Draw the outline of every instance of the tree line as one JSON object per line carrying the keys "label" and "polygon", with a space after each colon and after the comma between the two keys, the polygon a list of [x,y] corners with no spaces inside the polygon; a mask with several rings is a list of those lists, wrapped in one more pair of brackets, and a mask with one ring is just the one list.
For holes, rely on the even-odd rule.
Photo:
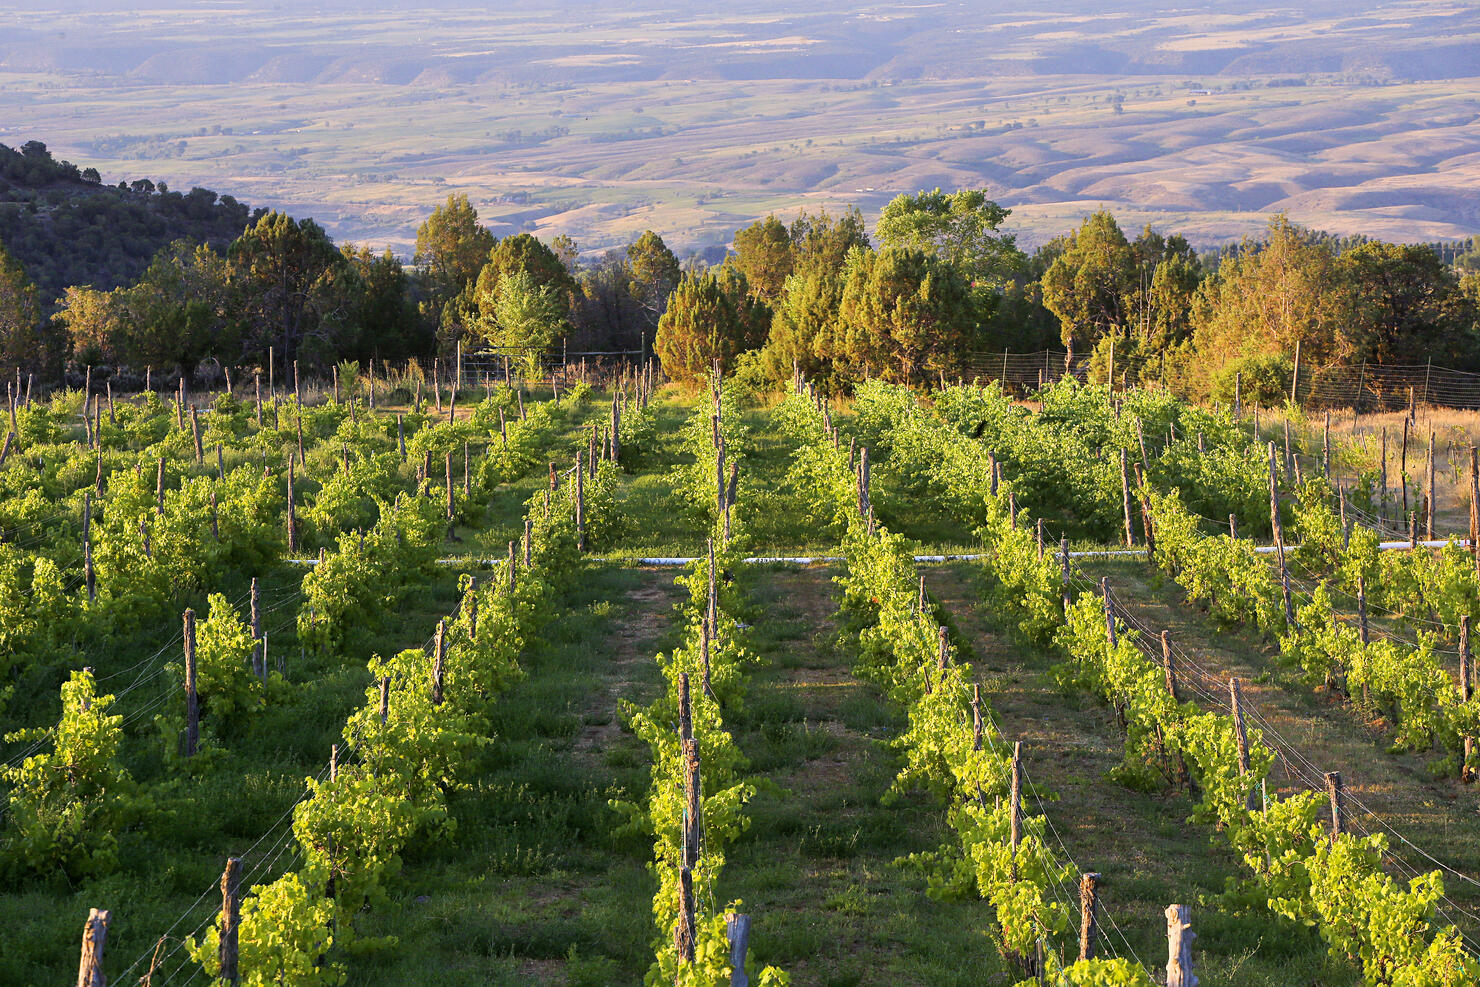
{"label": "tree line", "polygon": [[[1480,370],[1480,254],[1476,244],[1397,244],[1324,235],[1275,216],[1262,237],[1200,253],[1183,236],[1144,229],[1132,239],[1105,210],[1029,254],[1001,227],[1011,213],[979,189],[900,195],[885,207],[871,235],[859,210],[765,217],[738,231],[722,263],[681,262],[657,232],[647,231],[626,247],[584,262],[570,237],[493,236],[464,195],[452,195],[421,224],[410,268],[390,253],[335,243],[314,221],[258,210],[224,248],[187,237],[166,244],[131,283],[110,287],[71,285],[51,297],[0,242],[0,363],[56,374],[81,365],[191,373],[208,364],[265,365],[269,353],[319,369],[339,360],[418,360],[486,343],[535,360],[560,348],[632,351],[648,344],[675,381],[695,381],[715,363],[758,388],[789,379],[795,367],[834,391],[870,376],[913,384],[956,374],[971,353],[1063,347],[1096,378],[1132,384],[1161,381],[1192,398],[1225,396],[1239,374],[1248,399],[1274,401],[1287,392],[1296,348],[1311,372],[1352,362],[1422,363]],[[40,155],[22,151],[0,167],[41,169]]]}

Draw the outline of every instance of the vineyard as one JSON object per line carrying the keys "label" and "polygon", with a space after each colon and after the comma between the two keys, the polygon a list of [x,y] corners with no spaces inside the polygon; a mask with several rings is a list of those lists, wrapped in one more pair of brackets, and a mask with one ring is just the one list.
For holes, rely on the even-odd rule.
{"label": "vineyard", "polygon": [[871,380],[838,399],[798,375],[786,395],[756,395],[717,380],[696,393],[656,382],[653,367],[588,377],[584,367],[544,382],[360,376],[123,396],[104,383],[37,397],[9,381],[0,494],[0,984],[62,983],[81,960],[80,985],[654,984],[1454,985],[1480,982],[1479,703],[1470,637],[1480,613],[1476,462],[1468,417],[1417,410],[1337,420],[1188,406],[1155,389],[1112,392],[1066,379],[1017,400],[994,385],[945,384],[926,393]]}

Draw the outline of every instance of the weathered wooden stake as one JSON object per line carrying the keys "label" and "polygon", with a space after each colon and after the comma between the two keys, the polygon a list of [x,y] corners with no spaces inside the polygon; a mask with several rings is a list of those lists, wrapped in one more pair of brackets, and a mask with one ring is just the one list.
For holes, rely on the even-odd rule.
{"label": "weathered wooden stake", "polygon": [[1435,459],[1435,443],[1434,430],[1430,428],[1428,438],[1427,475],[1425,505],[1425,522],[1426,540],[1434,540],[1434,521],[1436,492]]}
{"label": "weathered wooden stake", "polygon": [[1190,930],[1190,910],[1188,906],[1173,903],[1166,910],[1168,946],[1168,956],[1166,982],[1168,987],[1198,987],[1199,982],[1193,971],[1190,946],[1197,935]]}
{"label": "weathered wooden stake", "polygon": [[1071,580],[1070,569],[1069,540],[1064,536],[1060,541],[1061,576],[1062,582],[1063,607],[1066,612],[1071,604],[1070,584]]}
{"label": "weathered wooden stake", "polygon": [[1326,783],[1331,812],[1331,835],[1333,840],[1344,831],[1344,796],[1341,773],[1337,772],[1327,772],[1324,776]]}
{"label": "weathered wooden stake", "polygon": [[1124,524],[1126,543],[1128,548],[1134,546],[1134,533],[1131,509],[1131,501],[1127,451],[1121,448],[1120,453],[1120,470],[1122,485]]}
{"label": "weathered wooden stake", "polygon": [[[1240,681],[1235,677],[1230,677],[1231,712],[1234,723],[1239,772],[1241,777],[1248,776],[1250,769],[1249,764],[1247,734],[1243,714]],[[1247,808],[1252,812],[1255,808],[1255,792],[1251,786],[1246,800]]]}
{"label": "weathered wooden stake", "polygon": [[185,673],[186,719],[185,757],[193,757],[197,752],[199,737],[195,625],[195,615],[193,609],[185,609],[183,616],[183,642]]}
{"label": "weathered wooden stake", "polygon": [[222,908],[219,929],[218,957],[220,966],[218,977],[222,981],[234,985],[240,982],[238,967],[238,933],[240,917],[240,858],[232,857],[227,859],[221,882]]}
{"label": "weathered wooden stake", "polygon": [[731,948],[730,960],[731,970],[730,987],[749,987],[750,981],[745,969],[745,963],[751,924],[749,916],[742,914],[726,913],[726,935]]}
{"label": "weathered wooden stake", "polygon": [[266,669],[261,648],[261,621],[259,587],[258,577],[253,577],[250,584],[250,602],[249,607],[250,625],[253,642],[253,646],[250,658],[252,670],[256,676],[265,680],[266,676]]}
{"label": "weathered wooden stake", "polygon": [[287,505],[286,518],[288,547],[290,551],[298,551],[298,545],[294,483],[294,466],[290,458],[287,474]]}
{"label": "weathered wooden stake", "polygon": [[106,979],[103,968],[104,950],[108,926],[111,916],[110,911],[91,908],[83,930],[77,987],[106,987]]}
{"label": "weathered wooden stake", "polygon": [[1079,959],[1088,961],[1094,958],[1096,929],[1097,892],[1100,873],[1089,872],[1081,875],[1080,890],[1081,919],[1079,945]]}
{"label": "weathered wooden stake", "polygon": [[1015,881],[1018,875],[1017,853],[1021,835],[1021,741],[1015,741],[1010,768],[1009,821],[1009,833],[1012,868],[1012,876]]}
{"label": "weathered wooden stake", "polygon": [[438,622],[434,638],[434,648],[432,674],[432,701],[434,705],[441,705],[443,701],[443,670],[445,654],[445,638],[446,622],[444,618]]}
{"label": "weathered wooden stake", "polygon": [[1163,630],[1161,634],[1161,641],[1164,673],[1168,692],[1175,702],[1180,702],[1177,680],[1169,631]]}
{"label": "weathered wooden stake", "polygon": [[[1460,617],[1459,644],[1459,689],[1461,701],[1468,703],[1472,697],[1474,672],[1470,644],[1470,616],[1466,614]],[[1467,783],[1475,779],[1475,771],[1471,765],[1474,743],[1474,738],[1466,735],[1463,739],[1463,761],[1461,769],[1461,780]]]}

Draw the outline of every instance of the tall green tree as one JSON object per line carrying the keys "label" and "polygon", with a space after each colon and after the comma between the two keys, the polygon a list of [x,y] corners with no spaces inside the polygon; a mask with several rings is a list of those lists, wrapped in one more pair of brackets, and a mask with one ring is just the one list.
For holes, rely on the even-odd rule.
{"label": "tall green tree", "polygon": [[799,369],[808,379],[820,381],[831,390],[843,383],[836,379],[832,357],[836,337],[845,276],[844,270],[816,265],[797,272],[787,279],[784,290],[773,311],[769,335],[762,353],[763,366],[771,379],[781,383],[790,379],[793,369]]}
{"label": "tall green tree", "polygon": [[794,259],[791,236],[785,224],[772,214],[737,232],[734,241],[734,254],[727,262],[743,275],[753,296],[770,304],[779,297],[786,279],[793,271]]}
{"label": "tall green tree", "polygon": [[0,358],[8,368],[26,365],[35,358],[36,345],[41,316],[36,288],[27,277],[20,263],[0,244]]}
{"label": "tall green tree", "polygon": [[1071,362],[1075,352],[1086,346],[1093,347],[1099,339],[1108,335],[1122,335],[1131,318],[1127,303],[1134,295],[1138,284],[1135,253],[1111,214],[1102,210],[1090,215],[1071,237],[1064,249],[1048,268],[1040,281],[1044,305],[1060,319],[1062,341],[1068,350]]}
{"label": "tall green tree", "polygon": [[497,241],[490,251],[477,279],[477,294],[480,300],[487,295],[497,296],[503,277],[522,271],[526,271],[537,286],[552,288],[567,303],[577,286],[566,265],[552,248],[529,233],[520,233]]}
{"label": "tall green tree", "polygon": [[799,274],[827,270],[840,275],[850,250],[870,247],[865,221],[860,211],[855,206],[836,216],[821,210],[815,215],[802,211],[792,223],[789,232],[794,259],[793,270]]}
{"label": "tall green tree", "polygon": [[568,303],[553,285],[540,285],[528,269],[517,268],[501,276],[496,292],[479,296],[481,317],[478,327],[481,334],[494,346],[515,348],[521,351],[518,358],[529,374],[536,370],[541,356],[549,349],[565,327]]}
{"label": "tall green tree", "polygon": [[471,206],[466,193],[449,194],[446,204],[437,207],[417,230],[415,263],[424,270],[426,279],[440,298],[445,299],[457,296],[470,284],[475,281],[495,243],[495,238],[488,229],[479,224],[477,211]]}
{"label": "tall green tree", "polygon": [[474,286],[496,242],[492,233],[479,223],[477,212],[470,204],[466,194],[449,194],[446,204],[436,208],[418,229],[415,262],[423,270],[422,279],[427,294],[420,305],[422,318],[442,339],[453,340],[461,337],[467,326],[478,316]]}
{"label": "tall green tree", "polygon": [[940,372],[952,371],[976,329],[979,311],[974,302],[971,287],[957,266],[917,249],[887,248],[878,252],[857,250],[849,255],[849,268],[839,308],[839,328],[829,353],[835,367],[857,378],[865,374],[903,383],[923,383]]}
{"label": "tall green tree", "polygon": [[984,190],[960,190],[948,194],[937,188],[912,195],[901,194],[884,207],[875,230],[881,248],[912,249],[926,253],[958,268],[970,282],[982,288],[999,289],[1022,269],[1025,259],[1015,242],[1015,236],[998,231],[1011,212],[988,198]]}
{"label": "tall green tree", "polygon": [[1352,347],[1351,358],[1378,363],[1420,363],[1430,359],[1446,364],[1470,366],[1477,358],[1476,305],[1461,291],[1459,278],[1453,268],[1444,264],[1431,246],[1420,244],[1392,244],[1373,241],[1341,254],[1336,265],[1350,292],[1351,312],[1346,328]]}
{"label": "tall green tree", "polygon": [[648,230],[626,248],[626,259],[629,271],[628,292],[643,312],[646,326],[650,332],[655,329],[681,276],[680,262],[657,233]]}
{"label": "tall green tree", "polygon": [[353,343],[345,347],[339,356],[351,356],[360,360],[403,360],[429,351],[433,341],[431,333],[420,323],[410,293],[410,280],[400,260],[387,249],[378,255],[366,246],[344,245],[343,253],[353,272],[354,295],[349,316],[353,329]]}
{"label": "tall green tree", "polygon": [[1299,343],[1304,365],[1315,367],[1344,360],[1352,353],[1351,338],[1344,332],[1350,313],[1350,300],[1333,247],[1280,215],[1272,218],[1264,241],[1246,241],[1235,254],[1223,260],[1215,274],[1204,281],[1195,297],[1192,316],[1197,373],[1210,380],[1235,361],[1249,357],[1290,358]]}
{"label": "tall green tree", "polygon": [[730,372],[738,355],[759,346],[763,342],[769,317],[767,308],[752,298],[744,275],[728,266],[713,271],[688,273],[680,280],[658,325],[655,341],[655,351],[666,374],[677,382],[689,384],[705,379],[713,362],[719,361],[722,374]]}
{"label": "tall green tree", "polygon": [[233,243],[227,255],[227,272],[234,313],[248,351],[263,361],[271,345],[285,362],[302,357],[317,365],[333,359],[346,324],[347,300],[344,281],[350,266],[322,228],[310,219],[296,221],[284,213],[270,212]]}

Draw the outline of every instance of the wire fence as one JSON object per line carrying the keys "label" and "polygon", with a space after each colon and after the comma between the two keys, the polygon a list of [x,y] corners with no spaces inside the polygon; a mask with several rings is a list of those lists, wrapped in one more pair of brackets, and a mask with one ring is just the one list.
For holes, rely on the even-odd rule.
{"label": "wire fence", "polygon": [[[1338,365],[1302,371],[1294,394],[1299,405],[1314,408],[1352,408],[1364,412],[1395,411],[1424,406],[1473,410],[1480,410],[1480,374],[1426,363],[1418,364],[1362,364]],[[1070,374],[1082,380],[1087,376],[1088,358],[1078,358],[1069,366],[1066,352],[1047,350],[1027,353],[1002,352],[971,352],[961,357],[959,374],[963,379],[982,382],[1001,381],[1010,392],[1025,393]]]}

